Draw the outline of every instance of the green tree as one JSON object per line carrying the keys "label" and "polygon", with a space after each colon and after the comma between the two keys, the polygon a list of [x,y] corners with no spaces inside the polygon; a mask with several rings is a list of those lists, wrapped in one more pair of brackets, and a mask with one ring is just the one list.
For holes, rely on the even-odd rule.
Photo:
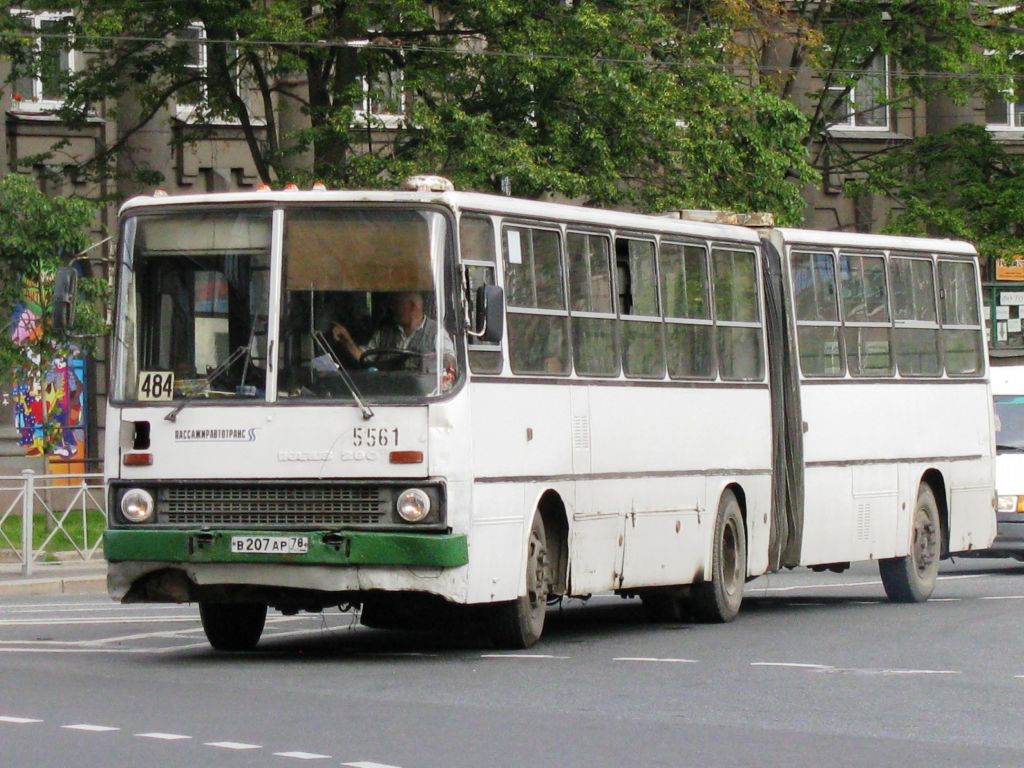
{"label": "green tree", "polygon": [[[134,121],[121,120],[121,136],[83,171],[111,174],[119,150],[173,99],[195,103],[193,135],[219,117],[232,117],[243,131],[259,174],[264,180],[321,180],[336,186],[392,186],[411,171],[451,175],[462,189],[498,190],[506,180],[517,195],[557,193],[591,204],[636,206],[650,211],[692,206],[774,211],[787,224],[801,219],[800,186],[817,178],[805,159],[806,118],[785,99],[730,71],[728,41],[735,30],[717,21],[709,27],[705,8],[720,2],[495,0],[264,2],[252,0],[172,1],[157,5],[147,0],[80,0],[71,4],[65,31],[89,51],[87,67],[67,76],[61,119],[71,125],[82,125],[95,105],[127,96],[140,107]],[[366,98],[380,102],[396,98],[393,84],[409,95],[408,119],[381,133],[378,117],[361,112]],[[12,80],[43,65],[29,37],[10,32],[1,39],[15,66]],[[196,48],[184,42],[191,23],[200,22],[208,40],[205,69],[196,67]],[[38,0],[26,0],[19,8],[44,7]],[[309,87],[295,88],[296,72]],[[16,16],[0,22],[16,29]]]}
{"label": "green tree", "polygon": [[[95,219],[96,205],[83,199],[45,196],[31,177],[9,174],[0,179],[0,306],[5,308],[4,330],[0,337],[0,384],[8,389],[15,384],[42,381],[57,359],[90,352],[94,337],[105,330],[101,306],[106,294],[106,282],[99,278],[86,278],[80,282],[82,299],[76,318],[73,337],[55,332],[48,323],[49,308],[52,302],[53,279],[57,268],[64,265],[88,244],[88,229]],[[45,450],[60,443],[59,423],[47,417],[43,425]]]}

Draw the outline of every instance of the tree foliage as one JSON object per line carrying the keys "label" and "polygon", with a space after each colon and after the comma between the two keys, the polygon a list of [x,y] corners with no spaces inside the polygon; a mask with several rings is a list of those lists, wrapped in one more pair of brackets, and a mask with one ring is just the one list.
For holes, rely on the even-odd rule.
{"label": "tree foliage", "polygon": [[[323,2],[232,0],[152,2],[148,0],[77,0],[66,29],[88,52],[86,67],[67,76],[67,97],[59,114],[69,125],[80,125],[99,104],[138,104],[130,120],[120,115],[120,139],[83,170],[112,174],[117,156],[134,133],[174,101],[199,104],[191,119],[192,135],[226,117],[237,123],[246,137],[258,173],[266,181],[318,179],[337,186],[392,186],[411,171],[443,173],[454,177],[461,188],[497,191],[505,179],[517,195],[559,194],[591,204],[635,206],[647,210],[708,206],[775,211],[784,222],[798,222],[802,208],[800,186],[817,178],[805,159],[806,118],[787,101],[728,71],[727,26],[708,27],[705,3],[675,3],[662,0],[551,2],[547,0],[395,0],[327,0]],[[396,76],[408,97],[407,120],[383,133],[377,117],[362,112],[365,97],[379,98],[378,86]],[[9,34],[1,38],[16,67],[12,79],[40,66],[29,37]],[[205,71],[199,69],[181,31],[199,21],[208,39]],[[26,0],[19,8],[44,7],[40,0]]]}
{"label": "tree foliage", "polygon": [[[47,321],[52,300],[53,279],[56,270],[87,245],[89,227],[95,219],[95,205],[83,199],[45,196],[31,177],[9,174],[0,179],[0,304],[5,310],[3,332],[0,336],[0,381],[6,390],[13,383],[41,382],[56,359],[90,351],[92,338],[105,329],[101,307],[106,293],[106,282],[98,278],[86,278],[80,282],[81,299],[74,330],[76,337],[55,333]],[[42,424],[46,448],[59,443],[58,424],[50,418]]]}

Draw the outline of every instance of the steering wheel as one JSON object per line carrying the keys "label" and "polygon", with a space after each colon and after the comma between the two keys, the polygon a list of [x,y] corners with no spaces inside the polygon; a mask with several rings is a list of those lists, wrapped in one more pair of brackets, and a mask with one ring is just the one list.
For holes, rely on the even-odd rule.
{"label": "steering wheel", "polygon": [[425,353],[407,349],[387,348],[380,348],[364,351],[360,359],[360,364],[364,367],[371,367],[379,370],[392,371],[405,369],[407,361],[417,360],[417,370],[422,366],[420,362],[426,357]]}

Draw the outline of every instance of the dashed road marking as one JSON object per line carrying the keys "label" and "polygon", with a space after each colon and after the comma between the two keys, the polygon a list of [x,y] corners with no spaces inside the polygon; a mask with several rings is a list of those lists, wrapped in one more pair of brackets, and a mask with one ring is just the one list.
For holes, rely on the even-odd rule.
{"label": "dashed road marking", "polygon": [[9,716],[0,716],[0,722],[3,722],[11,724],[29,724],[39,723],[44,722],[39,719]]}
{"label": "dashed road marking", "polygon": [[777,667],[783,667],[807,669],[828,670],[835,669],[829,665],[809,663],[781,662],[751,662],[750,666]]}
{"label": "dashed road marking", "polygon": [[984,600],[1019,600],[1024,599],[1024,595],[1004,595],[1000,596],[982,596],[977,599]]}
{"label": "dashed road marking", "polygon": [[361,761],[359,762],[353,762],[343,763],[342,766],[349,768],[400,768],[395,766],[373,762]]}
{"label": "dashed road marking", "polygon": [[145,733],[134,734],[139,737],[153,739],[170,741],[191,739],[192,737],[187,735],[159,732],[147,732]]}
{"label": "dashed road marking", "polygon": [[568,659],[571,657],[565,656],[561,656],[546,654],[481,654],[479,658],[486,659],[545,659],[549,660],[554,659]]}
{"label": "dashed road marking", "polygon": [[666,658],[644,657],[615,657],[612,661],[637,662],[675,663],[700,663],[696,660],[679,658]]}
{"label": "dashed road marking", "polygon": [[100,733],[103,732],[120,731],[118,727],[82,723],[80,724],[76,724],[62,725],[61,728],[65,729]]}
{"label": "dashed road marking", "polygon": [[332,756],[323,754],[298,751],[291,751],[287,752],[278,752],[272,753],[276,756],[295,759],[306,760],[331,759]]}
{"label": "dashed road marking", "polygon": [[222,741],[218,742],[205,742],[204,745],[207,746],[238,751],[247,750],[262,749],[262,746],[253,744],[229,741]]}

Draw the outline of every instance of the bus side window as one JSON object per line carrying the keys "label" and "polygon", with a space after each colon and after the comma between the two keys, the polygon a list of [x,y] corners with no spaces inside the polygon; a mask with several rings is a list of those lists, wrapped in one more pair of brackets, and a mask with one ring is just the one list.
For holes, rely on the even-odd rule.
{"label": "bus side window", "polygon": [[839,278],[847,369],[852,377],[890,377],[894,372],[890,339],[891,325],[885,275],[885,262],[883,256],[840,253],[839,262]]}
{"label": "bus side window", "polygon": [[665,320],[666,346],[669,377],[674,378],[713,378],[715,373],[715,357],[713,343],[713,326],[711,317],[710,288],[706,247],[671,243],[662,241],[659,252],[659,264],[661,283],[661,297]]}
{"label": "bus side window", "polygon": [[764,362],[758,300],[758,286],[755,253],[715,247],[712,252],[713,286],[719,368],[721,379],[733,381],[759,381],[764,379]]}
{"label": "bus side window", "polygon": [[507,328],[510,362],[513,373],[534,374],[568,374],[570,370],[569,355],[568,317],[565,293],[559,231],[507,224],[502,230],[502,245],[507,307]]}
{"label": "bus side window", "polygon": [[[495,248],[494,229],[490,219],[478,216],[463,215],[460,222],[460,260],[464,267],[468,294],[465,298],[471,320],[476,316],[476,290],[480,285],[495,285]],[[495,374],[502,372],[503,364],[500,343],[484,342],[474,338],[469,338],[469,362],[471,370],[475,373]]]}
{"label": "bus side window", "polygon": [[902,376],[941,376],[942,369],[938,347],[938,325],[936,313],[936,295],[932,259],[926,258],[892,257],[889,262],[888,273],[893,304],[895,353],[898,370]]}
{"label": "bus side window", "polygon": [[599,235],[569,232],[567,236],[567,246],[574,369],[580,375],[615,377],[620,371],[611,277],[609,238]]}
{"label": "bus side window", "polygon": [[970,261],[939,260],[940,295],[942,310],[942,345],[946,371],[950,375],[979,375],[984,371],[983,363],[984,345],[978,303],[975,263]]}
{"label": "bus side window", "polygon": [[629,238],[617,238],[615,242],[617,270],[619,278],[620,326],[623,370],[628,377],[645,378],[663,378],[666,370],[662,329],[661,313],[659,309],[655,245],[654,241]]}
{"label": "bus side window", "polygon": [[794,252],[790,257],[798,340],[800,367],[805,376],[820,376],[840,377],[844,375],[844,365],[840,347],[840,333],[834,260],[832,251],[817,252]]}

